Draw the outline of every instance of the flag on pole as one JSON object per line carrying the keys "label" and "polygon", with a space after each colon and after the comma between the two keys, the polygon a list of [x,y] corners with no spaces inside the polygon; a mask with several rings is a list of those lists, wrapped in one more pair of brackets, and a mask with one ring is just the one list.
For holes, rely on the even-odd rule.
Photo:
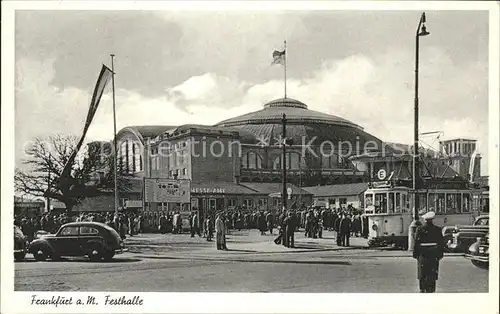
{"label": "flag on pole", "polygon": [[273,53],[273,60],[272,65],[278,64],[285,65],[286,51],[286,50],[281,51],[275,50]]}
{"label": "flag on pole", "polygon": [[68,176],[71,170],[71,166],[75,159],[77,154],[81,148],[87,132],[94,117],[96,112],[105,88],[107,83],[111,77],[113,73],[108,67],[103,64],[95,87],[89,108],[82,135],[72,154],[68,160],[62,172],[61,177]]}

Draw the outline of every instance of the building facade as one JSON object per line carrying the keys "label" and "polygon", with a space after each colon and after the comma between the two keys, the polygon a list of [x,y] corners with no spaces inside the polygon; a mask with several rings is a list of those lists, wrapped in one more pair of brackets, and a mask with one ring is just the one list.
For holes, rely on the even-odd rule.
{"label": "building facade", "polygon": [[[281,204],[283,151],[282,144],[286,143],[286,156],[287,180],[293,192],[288,203],[289,207],[310,206],[314,201],[326,203],[328,207],[338,207],[351,203],[356,207],[362,206],[362,194],[368,183],[374,181],[382,169],[392,180],[406,180],[412,177],[412,157],[411,146],[384,142],[363,130],[360,126],[343,118],[311,110],[302,102],[288,98],[270,101],[261,110],[222,121],[214,125],[148,126],[128,126],[117,133],[118,163],[120,172],[128,177],[130,187],[119,191],[120,208],[126,209],[156,211],[187,211],[195,208],[203,213],[228,208],[238,208],[248,210],[267,210],[280,208]],[[480,156],[475,151],[475,141],[460,139],[441,143],[444,151],[453,147],[450,154],[437,154],[428,150],[421,150],[421,177],[453,178],[465,175],[467,167],[461,165],[475,161],[473,175],[478,177]],[[186,179],[191,181],[191,202],[186,204],[170,203],[153,203],[143,199],[145,178],[164,179]],[[109,211],[112,207],[99,200],[99,204],[90,202],[85,208],[99,207]],[[282,137],[284,123],[286,132],[286,142]],[[112,194],[107,199],[113,204]],[[453,160],[459,160],[458,167]]]}

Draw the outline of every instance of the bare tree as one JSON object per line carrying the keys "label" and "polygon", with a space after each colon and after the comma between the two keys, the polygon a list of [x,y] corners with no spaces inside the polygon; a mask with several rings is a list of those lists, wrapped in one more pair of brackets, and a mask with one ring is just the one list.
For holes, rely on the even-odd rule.
{"label": "bare tree", "polygon": [[[14,177],[16,191],[22,192],[29,195],[47,197],[58,200],[65,204],[67,211],[71,213],[72,208],[84,198],[108,194],[114,187],[114,165],[112,151],[105,152],[102,145],[89,146],[78,153],[76,158],[71,159],[70,171],[66,174],[62,171],[76,147],[79,138],[72,136],[55,135],[44,140],[39,138],[35,139],[33,144],[26,151],[27,158],[23,162],[26,166],[26,170],[17,168]],[[126,176],[122,174],[118,179],[119,190],[126,191],[130,189]]]}

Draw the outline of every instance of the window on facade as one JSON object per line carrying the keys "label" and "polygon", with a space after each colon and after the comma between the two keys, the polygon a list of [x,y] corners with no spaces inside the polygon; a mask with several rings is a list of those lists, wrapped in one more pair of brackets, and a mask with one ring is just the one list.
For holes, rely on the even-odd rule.
{"label": "window on facade", "polygon": [[176,166],[180,166],[183,162],[183,157],[181,152],[177,151],[174,155],[176,156],[175,161]]}
{"label": "window on facade", "polygon": [[168,156],[168,162],[169,168],[173,168],[175,164],[175,155],[174,153],[170,153]]}
{"label": "window on facade", "polygon": [[329,200],[328,198],[328,205],[330,209],[332,207],[335,206],[335,200],[334,198],[330,198]]}
{"label": "window on facade", "polygon": [[135,168],[135,172],[139,172],[142,171],[142,158],[139,145],[136,143],[134,143],[134,150]]}
{"label": "window on facade", "polygon": [[247,169],[261,169],[262,167],[262,157],[258,153],[252,151],[245,153],[242,157],[242,168]]}
{"label": "window on facade", "polygon": [[[306,167],[305,162],[303,157],[302,159],[300,154],[296,152],[288,152],[287,155],[286,165],[287,169],[295,170],[300,169],[302,169]],[[273,169],[282,169],[282,155],[276,157],[273,162]]]}
{"label": "window on facade", "polygon": [[185,177],[187,177],[188,173],[187,175],[187,170],[188,169],[184,168],[182,170],[182,175]]}
{"label": "window on facade", "polygon": [[337,154],[333,154],[330,156],[322,156],[322,168],[327,169],[334,169],[339,168],[339,164],[338,159],[339,158]]}
{"label": "window on facade", "polygon": [[127,141],[127,173],[131,173],[135,171],[134,170],[133,167],[135,166],[134,157],[134,150],[133,152],[134,147],[133,142],[129,141]]}
{"label": "window on facade", "polygon": [[244,199],[244,204],[246,207],[247,208],[251,208],[253,207],[253,203],[252,199]]}
{"label": "window on facade", "polygon": [[229,206],[235,207],[236,205],[237,207],[237,199],[232,198],[228,200]]}
{"label": "window on facade", "polygon": [[128,165],[127,164],[127,149],[126,142],[122,142],[120,146],[120,157],[121,155],[120,164],[120,168],[119,170],[123,173],[127,172]]}

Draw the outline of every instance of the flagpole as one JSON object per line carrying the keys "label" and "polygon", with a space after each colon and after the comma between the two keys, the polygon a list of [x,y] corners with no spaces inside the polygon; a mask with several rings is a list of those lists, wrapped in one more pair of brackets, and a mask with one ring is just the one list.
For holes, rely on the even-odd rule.
{"label": "flagpole", "polygon": [[117,144],[116,117],[115,91],[115,82],[114,77],[115,79],[114,62],[114,54],[110,54],[111,58],[112,81],[112,89],[113,111],[113,115],[114,135],[113,139],[114,149],[114,204],[115,214],[118,214],[118,192],[117,171],[117,156],[118,152],[117,148]]}
{"label": "flagpole", "polygon": [[287,98],[287,64],[287,58],[286,43],[286,39],[284,42],[284,51],[285,55],[284,69],[284,97]]}

